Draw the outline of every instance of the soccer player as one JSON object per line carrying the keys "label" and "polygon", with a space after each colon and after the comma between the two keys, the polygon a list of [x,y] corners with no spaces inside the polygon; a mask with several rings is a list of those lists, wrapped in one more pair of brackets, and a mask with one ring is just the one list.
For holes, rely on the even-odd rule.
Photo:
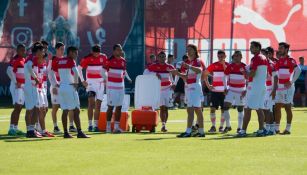
{"label": "soccer player", "polygon": [[79,98],[77,90],[79,74],[75,61],[78,56],[78,48],[71,46],[67,48],[67,57],[60,59],[57,63],[52,69],[54,71],[58,71],[60,78],[59,97],[60,95],[60,106],[63,111],[62,116],[62,121],[64,133],[64,138],[74,138],[69,133],[67,129],[67,115],[73,115],[74,119],[77,129],[77,138],[89,138],[81,129],[81,124],[79,115],[80,113],[80,105]]}
{"label": "soccer player", "polygon": [[45,122],[45,118],[47,113],[48,108],[47,89],[47,65],[44,56],[46,56],[45,51],[46,53],[46,49],[44,46],[44,51],[43,55],[38,55],[37,56],[33,58],[33,69],[36,73],[38,80],[39,78],[38,88],[37,86],[38,94],[38,109],[39,113],[38,114],[37,129],[43,137],[54,137],[54,135],[50,133],[50,132],[46,130]]}
{"label": "soccer player", "polygon": [[176,86],[172,84],[171,78],[172,80],[172,75],[170,72],[176,69],[170,64],[166,63],[166,56],[165,52],[161,51],[158,55],[158,62],[153,64],[148,67],[148,71],[152,73],[155,73],[157,77],[161,80],[160,105],[160,116],[162,124],[161,132],[167,132],[166,124],[168,119],[168,108],[173,106],[172,93],[172,89],[176,88],[174,87]]}
{"label": "soccer player", "polygon": [[25,81],[24,74],[25,54],[25,47],[23,44],[19,44],[16,50],[17,54],[11,60],[9,65],[7,69],[7,74],[9,77],[11,81],[10,86],[10,90],[12,97],[14,108],[11,115],[10,126],[8,133],[9,136],[23,135],[24,133],[18,129],[18,123],[20,115],[20,113],[24,104],[24,89],[23,91]]}
{"label": "soccer player", "polygon": [[274,57],[274,52],[273,48],[269,47],[267,49],[266,47],[265,53],[268,60],[268,67],[266,83],[266,91],[263,112],[264,110],[265,120],[265,124],[264,126],[266,135],[274,135],[275,133],[275,125],[273,124],[274,120],[273,109],[274,101],[273,103],[272,91],[277,88],[277,84],[278,78],[276,74],[275,67]]}
{"label": "soccer player", "polygon": [[301,98],[301,104],[304,108],[306,105],[306,95],[305,90],[306,92],[305,88],[306,90],[305,83],[305,77],[307,70],[307,66],[305,65],[304,64],[304,57],[303,56],[299,57],[299,62],[298,66],[299,66],[302,72],[301,73],[299,77],[295,83],[295,93],[298,93],[298,91]]}
{"label": "soccer player", "polygon": [[[183,62],[182,65],[186,70],[187,68],[187,72],[186,74],[180,73],[176,70],[175,71],[176,74],[181,77],[186,81],[187,85],[186,93],[187,103],[187,110],[188,116],[187,123],[187,127],[185,132],[178,135],[177,137],[182,138],[194,136],[192,137],[205,137],[203,116],[201,103],[202,99],[202,91],[201,76],[205,68],[204,62],[200,60],[197,49],[197,46],[191,44],[187,46],[187,52],[189,59],[188,63]],[[192,134],[192,128],[194,117],[194,112],[196,113],[198,126],[199,126],[198,130],[199,131]]]}
{"label": "soccer player", "polygon": [[107,102],[108,106],[107,113],[107,124],[106,131],[107,133],[111,133],[111,122],[114,106],[115,108],[115,115],[114,128],[113,133],[122,133],[122,131],[119,126],[120,122],[121,114],[121,109],[123,104],[125,92],[124,80],[126,69],[126,61],[122,56],[121,58],[122,52],[122,46],[119,44],[117,44],[113,46],[113,55],[108,59],[106,64],[107,76],[106,93],[107,91]]}
{"label": "soccer player", "polygon": [[[86,56],[82,59],[80,64],[78,67],[80,78],[82,83],[86,88],[88,96],[88,120],[89,124],[88,129],[89,132],[99,132],[98,125],[98,119],[99,121],[101,103],[103,100],[105,82],[106,80],[102,77],[101,72],[105,72],[104,67],[107,60],[107,56],[106,55],[101,53],[101,47],[98,45],[94,45],[92,48],[92,53]],[[86,69],[86,81],[83,76],[82,69]],[[93,123],[93,115],[94,117],[94,126]],[[94,113],[94,109],[95,107],[95,111]]]}
{"label": "soccer player", "polygon": [[290,46],[288,43],[282,42],[279,45],[279,46],[278,50],[281,56],[277,62],[275,67],[277,72],[278,80],[278,85],[277,90],[273,90],[273,96],[274,96],[276,92],[275,103],[275,120],[276,124],[275,127],[276,133],[280,133],[279,128],[281,116],[281,108],[284,107],[287,115],[287,122],[286,129],[281,133],[284,134],[290,134],[292,120],[293,116],[292,111],[293,98],[295,89],[294,84],[294,83],[298,78],[301,72],[300,68],[297,65],[296,60],[291,57],[288,54]]}
{"label": "soccer player", "polygon": [[37,66],[38,63],[42,63],[44,60],[44,48],[41,43],[37,42],[33,44],[32,50],[32,54],[27,57],[25,64],[24,71],[25,81],[24,90],[25,100],[26,114],[25,118],[26,120],[27,132],[26,136],[29,138],[39,138],[43,137],[39,133],[35,131],[35,124],[38,120],[38,116],[39,114],[38,109],[39,105],[38,92],[38,87],[40,82],[38,76],[38,69],[35,70],[34,67],[38,67]]}
{"label": "soccer player", "polygon": [[226,126],[223,132],[226,133],[231,130],[229,109],[232,105],[237,107],[238,115],[238,125],[237,132],[239,132],[242,128],[244,114],[243,113],[244,106],[246,102],[245,93],[246,95],[246,66],[242,61],[241,63],[242,58],[242,54],[241,51],[235,51],[233,55],[233,62],[229,65],[227,67],[225,71],[225,75],[223,79],[224,83],[225,93],[226,94],[224,102],[224,115],[226,123]]}
{"label": "soccer player", "polygon": [[266,79],[268,66],[268,62],[264,55],[260,54],[261,49],[261,45],[260,43],[256,41],[252,41],[250,46],[250,50],[253,55],[254,55],[249,66],[247,70],[248,80],[248,84],[247,91],[246,95],[247,101],[244,111],[243,127],[240,131],[237,136],[239,137],[243,137],[247,136],[246,132],[251,116],[251,110],[253,109],[257,111],[259,127],[259,129],[256,133],[256,136],[260,137],[265,135],[264,128],[264,114],[263,112],[264,104],[266,89]]}
{"label": "soccer player", "polygon": [[[219,132],[223,132],[224,118],[224,101],[225,97],[224,86],[223,82],[224,72],[226,68],[226,67],[230,64],[225,61],[226,56],[225,51],[221,50],[219,50],[217,54],[218,60],[218,61],[211,64],[205,71],[204,76],[204,80],[206,85],[209,89],[211,91],[211,95],[210,104],[211,104],[210,109],[210,115],[212,126],[208,132],[212,132],[212,133],[216,132],[216,109],[217,111],[220,105],[221,109],[221,118],[220,123]],[[210,84],[208,80],[208,75],[212,73],[213,79],[212,85]],[[228,128],[228,130],[231,129],[232,128]]]}

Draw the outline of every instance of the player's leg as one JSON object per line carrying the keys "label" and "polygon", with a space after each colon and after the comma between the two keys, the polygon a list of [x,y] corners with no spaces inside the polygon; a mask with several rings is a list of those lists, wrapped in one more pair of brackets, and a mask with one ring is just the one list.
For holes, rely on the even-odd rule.
{"label": "player's leg", "polygon": [[265,135],[264,130],[264,124],[265,118],[264,114],[263,109],[260,109],[256,110],[258,117],[259,131],[258,129],[257,136],[263,136]]}
{"label": "player's leg", "polygon": [[244,106],[237,106],[238,118],[238,124],[237,133],[239,133],[242,128],[244,115],[243,109],[244,111]]}
{"label": "player's leg", "polygon": [[120,128],[120,126],[121,112],[122,106],[116,106],[115,109],[114,118],[115,116],[114,123],[114,131],[112,132],[117,133],[121,133],[122,131]]}
{"label": "player's leg", "polygon": [[59,104],[53,104],[52,107],[51,116],[52,114],[52,119],[54,127],[54,133],[58,134],[59,132],[60,134],[60,130],[57,123],[57,112],[60,106]]}
{"label": "player's leg", "polygon": [[164,104],[163,106],[160,106],[160,118],[162,125],[161,130],[162,132],[166,132],[167,131],[165,126],[166,124],[166,116],[167,108]]}
{"label": "player's leg", "polygon": [[89,122],[88,130],[91,132],[93,129],[93,119],[95,104],[95,99],[96,93],[93,91],[89,91],[88,94],[88,111],[87,109],[88,117],[88,124]]}
{"label": "player's leg", "polygon": [[112,106],[108,105],[107,112],[107,122],[106,131],[107,133],[111,133],[111,121],[113,113],[114,106]]}
{"label": "player's leg", "polygon": [[91,138],[85,134],[82,130],[81,127],[80,114],[80,110],[77,106],[76,108],[72,110],[72,113],[74,118],[74,122],[76,126],[77,130],[77,138]]}
{"label": "player's leg", "polygon": [[286,128],[283,132],[282,134],[284,135],[292,133],[291,132],[291,125],[293,116],[292,109],[292,105],[290,104],[286,104],[284,105],[287,117],[287,118],[286,122],[287,120]]}
{"label": "player's leg", "polygon": [[102,100],[98,99],[97,99],[95,103],[94,119],[94,127],[92,131],[97,132],[99,132],[98,125],[99,118],[100,116],[100,112]]}
{"label": "player's leg", "polygon": [[232,103],[225,101],[223,106],[224,110],[223,111],[225,112],[223,112],[226,123],[226,126],[224,130],[223,129],[223,133],[227,133],[227,132],[231,131],[230,116],[229,110],[232,104]]}
{"label": "player's leg", "polygon": [[14,106],[14,108],[11,114],[10,127],[8,133],[8,135],[13,136],[17,135],[17,132],[16,132],[18,124],[19,118],[23,105],[21,105],[17,103],[15,103]]}
{"label": "player's leg", "polygon": [[62,118],[62,122],[64,134],[64,138],[73,138],[72,135],[70,135],[67,128],[68,126],[68,121],[67,117],[68,119],[69,110],[67,109],[63,109],[62,115],[61,120]]}
{"label": "player's leg", "polygon": [[217,99],[218,105],[219,106],[221,107],[221,114],[220,123],[219,132],[223,132],[224,130],[223,131],[225,121],[224,112],[224,106],[223,108],[224,104],[224,101],[225,97],[224,93],[218,93],[219,98]]}
{"label": "player's leg", "polygon": [[246,131],[251,118],[251,109],[247,107],[247,108],[244,109],[244,115],[242,129],[239,133],[238,136],[241,137],[245,137],[246,135]]}
{"label": "player's leg", "polygon": [[194,135],[192,136],[197,137],[205,137],[204,128],[204,119],[202,109],[201,107],[195,107],[194,110],[197,117],[198,129],[198,133],[197,133]]}
{"label": "player's leg", "polygon": [[275,110],[274,108],[275,114],[275,130],[277,134],[280,133],[280,128],[279,130],[281,118],[281,109],[283,106],[283,104],[281,103],[276,103],[275,106]]}

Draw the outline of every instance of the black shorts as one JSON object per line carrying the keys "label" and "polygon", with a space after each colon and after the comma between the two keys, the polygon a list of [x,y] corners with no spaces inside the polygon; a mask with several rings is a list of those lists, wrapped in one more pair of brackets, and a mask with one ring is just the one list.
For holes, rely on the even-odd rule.
{"label": "black shorts", "polygon": [[88,97],[96,97],[96,92],[92,91],[88,91],[87,93]]}
{"label": "black shorts", "polygon": [[214,107],[215,109],[219,109],[219,105],[221,108],[222,109],[224,109],[224,104],[225,94],[222,92],[211,92],[210,105],[210,107]]}
{"label": "black shorts", "polygon": [[295,93],[297,93],[298,89],[300,93],[305,93],[305,82],[296,82],[295,85]]}

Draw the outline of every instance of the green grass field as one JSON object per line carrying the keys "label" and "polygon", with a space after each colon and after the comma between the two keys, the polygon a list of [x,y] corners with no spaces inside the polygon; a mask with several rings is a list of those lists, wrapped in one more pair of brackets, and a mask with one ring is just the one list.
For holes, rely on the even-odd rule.
{"label": "green grass field", "polygon": [[[166,134],[158,132],[154,134],[144,133],[133,134],[129,133],[119,135],[88,133],[93,137],[89,139],[75,139],[64,140],[61,135],[51,139],[46,138],[42,139],[32,139],[8,137],[7,134],[10,113],[12,109],[0,109],[0,175],[19,174],[41,174],[45,175],[54,174],[59,174],[64,175],[75,174],[114,174],[118,175],[123,174],[130,174],[134,175],[143,174],[224,174],[247,174],[251,175],[268,174],[289,174],[294,175],[307,174],[307,108],[295,108],[292,130],[292,135],[286,136],[274,136],[259,138],[252,136],[245,138],[238,139],[233,137],[236,131],[232,131],[227,135],[218,134],[214,135],[208,135],[204,138],[194,138],[180,139],[176,138],[176,134],[185,130],[186,111],[182,110],[171,110],[168,125],[169,133]],[[252,119],[248,132],[251,133],[256,130],[257,125],[255,112],[254,111]],[[86,110],[82,110],[81,115],[84,129],[87,129],[87,121]],[[205,125],[207,131],[210,127],[209,118],[209,112],[206,108],[204,113],[206,118]],[[236,111],[232,110],[232,125],[235,129],[237,124]],[[47,118],[47,125],[50,132],[52,129],[51,115],[49,111]],[[22,116],[19,128],[25,130],[24,116]],[[285,113],[283,113],[283,122],[281,126],[282,131],[285,126]]]}

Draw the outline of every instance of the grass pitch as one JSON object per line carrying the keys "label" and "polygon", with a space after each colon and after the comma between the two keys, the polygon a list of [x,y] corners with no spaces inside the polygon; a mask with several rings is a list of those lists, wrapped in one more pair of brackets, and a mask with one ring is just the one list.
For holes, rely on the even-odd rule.
{"label": "grass pitch", "polygon": [[[234,137],[237,124],[236,110],[231,110],[231,116],[233,131],[226,135],[220,134],[208,135],[204,138],[196,138],[178,139],[175,135],[185,130],[186,110],[171,110],[168,125],[169,133],[162,133],[158,132],[154,134],[144,133],[129,133],[117,135],[109,134],[88,133],[93,138],[87,139],[72,139],[64,140],[60,134],[57,138],[29,139],[22,137],[7,137],[11,109],[2,109],[0,111],[0,175],[19,174],[41,174],[45,175],[54,174],[84,174],[88,175],[103,174],[131,174],[135,175],[142,174],[171,174],[175,175],[184,174],[247,174],[251,175],[268,174],[289,174],[294,175],[307,174],[307,108],[295,108],[291,135],[287,136],[278,135],[260,138],[252,136],[239,139]],[[252,120],[247,132],[252,133],[257,129],[256,112],[253,112]],[[87,115],[86,110],[82,110],[81,117],[83,129],[87,130]],[[208,130],[211,125],[209,121],[209,111],[205,108],[205,130]],[[47,128],[52,131],[52,124],[50,110],[47,115]],[[19,128],[25,131],[24,110],[20,120]],[[283,112],[281,131],[285,126],[285,113]],[[157,131],[161,130],[159,124]]]}

